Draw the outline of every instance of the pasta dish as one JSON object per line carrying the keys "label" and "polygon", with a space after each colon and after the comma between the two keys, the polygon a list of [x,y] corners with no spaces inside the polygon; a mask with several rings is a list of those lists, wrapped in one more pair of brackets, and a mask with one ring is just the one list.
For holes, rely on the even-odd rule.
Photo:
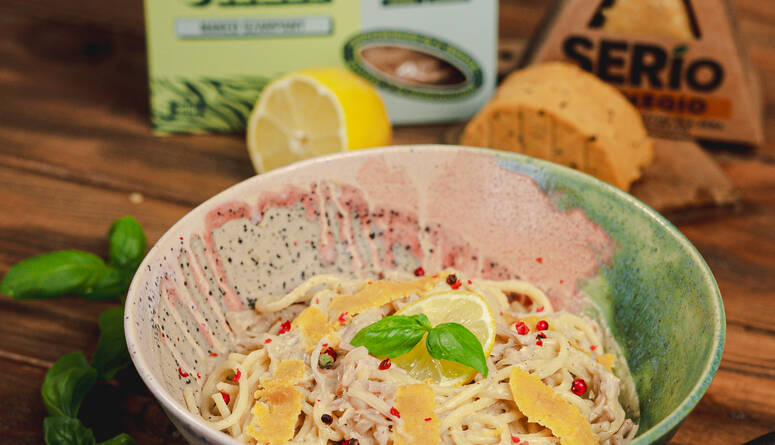
{"label": "pasta dish", "polygon": [[614,346],[594,319],[554,309],[546,294],[529,282],[517,280],[497,281],[469,278],[452,270],[427,275],[420,267],[412,274],[391,273],[380,279],[354,279],[333,275],[314,275],[285,296],[256,303],[254,309],[227,314],[241,349],[220,360],[199,391],[185,390],[184,397],[188,410],[202,417],[208,425],[246,443],[271,444],[370,445],[437,444],[625,444],[636,434],[637,425],[620,403],[620,380],[613,370],[626,365],[612,353]]}

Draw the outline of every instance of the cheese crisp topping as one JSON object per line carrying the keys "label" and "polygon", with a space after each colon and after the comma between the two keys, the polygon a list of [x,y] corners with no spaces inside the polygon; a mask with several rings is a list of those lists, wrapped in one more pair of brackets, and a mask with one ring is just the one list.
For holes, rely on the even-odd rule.
{"label": "cheese crisp topping", "polygon": [[582,445],[599,443],[589,424],[578,409],[538,378],[517,367],[512,367],[509,382],[513,399],[519,409],[530,421],[547,427],[559,438],[562,445]]}
{"label": "cheese crisp topping", "polygon": [[303,347],[306,353],[312,351],[314,348],[323,337],[335,331],[336,327],[329,323],[325,314],[322,310],[315,306],[311,306],[304,309],[297,317],[292,324],[293,329],[298,329],[303,339]]}
{"label": "cheese crisp topping", "polygon": [[401,425],[398,433],[394,437],[395,445],[410,445],[415,444],[436,445],[440,442],[439,427],[440,421],[434,413],[434,397],[432,389],[427,384],[415,384],[411,385],[402,385],[397,388],[396,401],[396,407],[401,416]]}
{"label": "cheese crisp topping", "polygon": [[286,443],[293,438],[297,421],[302,407],[302,398],[300,393],[293,385],[297,384],[305,378],[304,362],[299,360],[285,360],[278,364],[273,377],[266,377],[261,379],[261,388],[255,392],[254,397],[256,401],[252,411],[254,418],[246,429],[247,433],[260,443],[268,443],[273,445]]}
{"label": "cheese crisp topping", "polygon": [[439,275],[427,277],[412,281],[404,282],[398,282],[383,280],[367,283],[352,295],[342,295],[333,299],[329,306],[329,316],[335,319],[343,313],[354,315],[367,309],[384,305],[400,299],[406,298],[414,294],[420,294],[428,292],[439,282],[445,279],[445,275]]}

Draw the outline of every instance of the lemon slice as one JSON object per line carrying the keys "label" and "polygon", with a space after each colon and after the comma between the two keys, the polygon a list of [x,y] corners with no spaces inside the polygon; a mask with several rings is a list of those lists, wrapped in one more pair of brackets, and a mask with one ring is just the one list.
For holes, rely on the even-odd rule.
{"label": "lemon slice", "polygon": [[304,159],[325,154],[389,144],[391,139],[391,126],[385,107],[375,89],[367,82],[346,70],[338,68],[314,68],[287,74],[269,83],[264,89],[251,113],[247,127],[247,140],[248,150],[255,169],[259,173]]}
{"label": "lemon slice", "polygon": [[[432,294],[406,306],[397,312],[396,315],[412,315],[422,313],[427,316],[432,326],[436,326],[441,323],[454,322],[461,324],[471,331],[482,344],[485,357],[491,352],[495,341],[496,323],[492,311],[484,298],[477,294],[469,291],[448,291]],[[429,379],[443,386],[458,386],[471,381],[477,372],[470,368],[452,361],[434,359],[428,354],[424,338],[408,353],[390,360],[420,382]]]}

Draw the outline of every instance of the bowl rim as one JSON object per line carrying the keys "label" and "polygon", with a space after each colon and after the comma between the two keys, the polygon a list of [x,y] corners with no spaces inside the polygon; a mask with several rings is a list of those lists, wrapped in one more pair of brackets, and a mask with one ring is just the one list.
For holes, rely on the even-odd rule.
{"label": "bowl rim", "polygon": [[222,432],[209,427],[202,418],[194,415],[176,401],[150,372],[147,358],[137,350],[136,332],[140,327],[135,324],[131,309],[144,280],[148,264],[162,244],[170,237],[176,236],[181,226],[195,214],[204,212],[214,204],[224,200],[224,196],[236,194],[241,190],[253,187],[254,183],[271,182],[274,178],[316,164],[326,164],[342,159],[378,156],[388,152],[443,151],[451,150],[473,152],[499,159],[507,159],[515,161],[522,165],[530,165],[551,174],[559,172],[561,176],[569,176],[578,181],[601,189],[638,209],[660,225],[675,241],[679,243],[700,267],[702,280],[709,286],[713,294],[711,299],[714,311],[713,353],[709,356],[700,377],[684,400],[663,419],[645,431],[640,431],[630,444],[641,445],[655,442],[668,434],[674,433],[693,408],[698,404],[710,385],[718,369],[724,348],[726,324],[723,302],[718,285],[709,267],[694,245],[668,220],[646,204],[620,189],[585,173],[551,162],[516,153],[472,146],[439,144],[413,144],[409,145],[395,145],[331,154],[301,161],[242,180],[211,197],[189,211],[164,233],[148,251],[130,285],[124,307],[124,332],[131,359],[142,380],[167,413],[182,422],[200,436],[214,443],[238,445],[243,443]]}

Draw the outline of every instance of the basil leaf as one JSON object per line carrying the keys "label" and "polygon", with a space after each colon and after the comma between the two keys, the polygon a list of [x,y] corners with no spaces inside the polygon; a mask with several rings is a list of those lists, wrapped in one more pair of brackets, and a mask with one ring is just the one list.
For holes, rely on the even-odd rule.
{"label": "basil leaf", "polygon": [[481,344],[474,334],[462,325],[457,323],[443,323],[433,328],[428,334],[426,341],[426,347],[431,357],[456,362],[472,368],[479,372],[487,378],[488,370],[484,354]]}
{"label": "basil leaf", "polygon": [[75,417],[85,396],[95,383],[98,372],[88,364],[83,353],[78,351],[62,356],[47,372],[41,388],[41,393],[45,407],[51,416],[66,416]]}
{"label": "basil leaf", "polygon": [[127,274],[112,266],[106,266],[105,272],[91,288],[85,290],[81,295],[85,299],[93,301],[107,301],[114,300],[118,297],[126,294],[131,280],[131,276],[127,276]]}
{"label": "basil leaf", "polygon": [[102,442],[96,445],[135,445],[136,443],[134,439],[127,434],[123,433],[112,438]]}
{"label": "basil leaf", "polygon": [[100,335],[95,353],[92,362],[92,366],[97,372],[99,378],[106,380],[112,379],[116,373],[127,366],[130,360],[125,340],[123,326],[123,307],[119,306],[105,311],[100,314],[99,319]]}
{"label": "basil leaf", "polygon": [[48,417],[44,419],[44,436],[46,445],[94,445],[96,441],[92,431],[84,426],[77,418],[63,417]]}
{"label": "basil leaf", "polygon": [[62,250],[36,256],[26,259],[11,267],[0,285],[0,292],[16,299],[43,298],[57,298],[64,295],[82,295],[92,291],[95,285],[108,274],[109,270],[102,259],[91,253],[75,250]]}
{"label": "basil leaf", "polygon": [[147,244],[147,240],[142,228],[136,219],[131,216],[126,216],[115,221],[112,225],[108,233],[109,239],[109,257],[110,263],[118,268],[127,272],[131,275],[136,271],[145,255]]}
{"label": "basil leaf", "polygon": [[409,352],[415,345],[421,341],[423,336],[430,328],[430,324],[424,313],[410,316],[397,315],[385,317],[373,324],[364,328],[357,333],[350,343],[354,346],[365,346],[373,356],[386,356],[392,358]]}

